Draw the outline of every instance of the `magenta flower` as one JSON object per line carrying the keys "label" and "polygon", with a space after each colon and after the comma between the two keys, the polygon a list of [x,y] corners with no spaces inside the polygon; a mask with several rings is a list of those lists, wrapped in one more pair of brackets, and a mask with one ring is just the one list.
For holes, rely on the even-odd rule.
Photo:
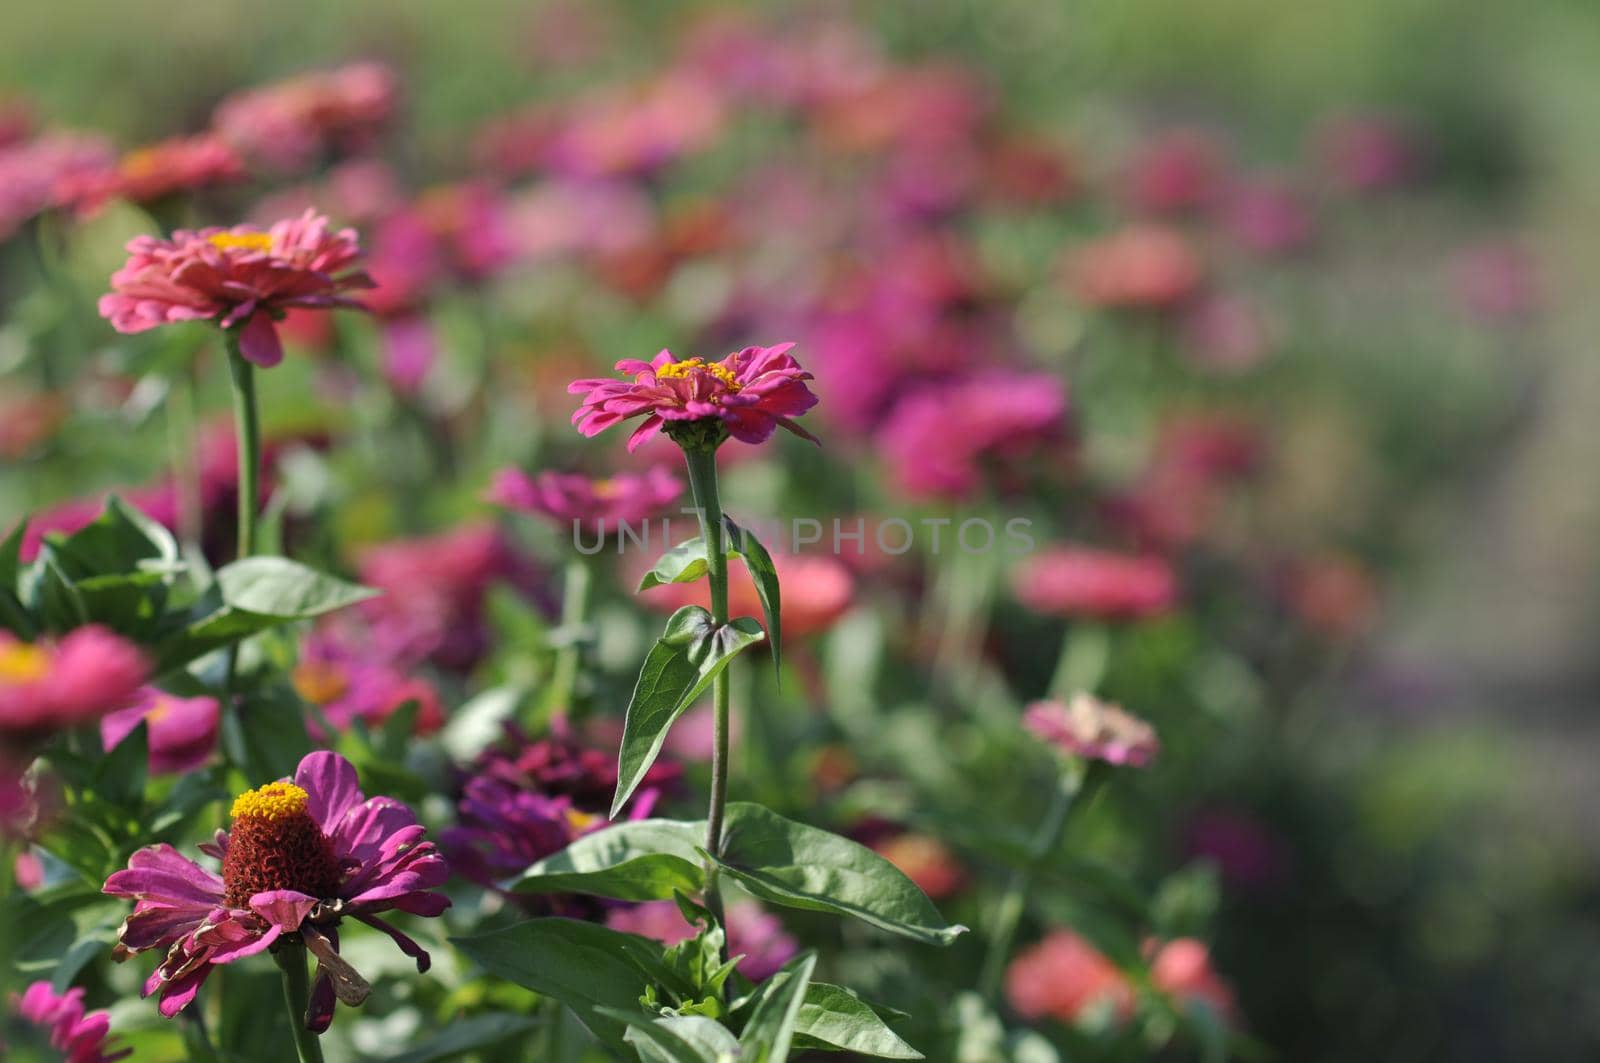
{"label": "magenta flower", "polygon": [[108,752],[117,746],[142,722],[147,723],[149,768],[153,774],[175,774],[191,772],[204,765],[216,747],[219,724],[219,702],[211,697],[180,698],[147,686],[137,694],[133,704],[102,717],[100,725],[103,748]]}
{"label": "magenta flower", "polygon": [[114,165],[115,155],[110,145],[98,136],[53,131],[22,142],[0,147],[0,240],[8,239],[20,225],[46,210],[67,205],[70,201],[70,191],[79,182],[94,175],[105,173]]}
{"label": "magenta flower", "polygon": [[303,700],[318,707],[322,716],[341,733],[359,720],[370,727],[380,726],[407,703],[416,703],[415,734],[436,732],[445,720],[440,696],[431,682],[411,673],[422,664],[418,644],[408,637],[406,628],[382,625],[369,628],[346,616],[330,620],[305,638],[299,661],[291,673],[291,685]]}
{"label": "magenta flower", "polygon": [[367,274],[353,268],[361,253],[354,230],[330,231],[327,219],[308,209],[301,217],[277,222],[267,232],[248,226],[175,232],[170,240],[147,236],[137,237],[126,246],[131,258],[111,279],[112,292],[100,298],[99,311],[119,332],[137,333],[171,322],[213,320],[225,329],[239,328],[240,354],[265,368],[279,363],[284,355],[274,322],[291,308],[361,307],[345,292],[373,286]]}
{"label": "magenta flower", "polygon": [[127,704],[147,677],[147,663],[137,647],[102,627],[91,626],[75,629],[56,642],[25,642],[0,630],[0,741],[24,740],[46,732],[86,723]]}
{"label": "magenta flower", "polygon": [[1159,615],[1172,610],[1177,600],[1177,581],[1169,563],[1158,557],[1128,556],[1086,547],[1065,546],[1048,549],[1026,560],[1014,574],[1013,589],[1018,600],[1037,613],[1109,620],[1134,620]]}
{"label": "magenta flower", "polygon": [[121,198],[137,203],[149,203],[172,195],[245,179],[247,175],[242,162],[228,145],[211,133],[197,136],[168,139],[127,153],[114,166],[67,183],[65,194],[83,210],[92,210],[111,198]]}
{"label": "magenta flower", "polygon": [[[562,723],[548,737],[532,742],[513,730],[507,741],[482,753],[472,766],[472,776],[465,781],[458,805],[459,825],[444,833],[441,842],[460,874],[488,888],[561,850],[579,837],[609,825],[606,815],[617,780],[616,756],[582,742]],[[630,807],[630,819],[647,819],[662,795],[681,775],[678,764],[660,759],[649,769]]]}
{"label": "magenta flower", "polygon": [[1067,405],[1065,388],[1052,374],[990,371],[947,386],[921,390],[899,401],[881,429],[880,440],[897,482],[911,497],[965,499],[982,486],[988,471],[1006,471],[1004,467],[1063,440]]}
{"label": "magenta flower", "polygon": [[[760,982],[774,974],[798,952],[798,942],[785,929],[780,919],[752,901],[740,901],[727,906],[725,927],[728,955],[740,957],[738,971],[753,982]],[[685,919],[675,900],[646,902],[625,908],[615,909],[606,916],[606,923],[610,928],[654,939],[670,947],[693,936],[696,930]]]}
{"label": "magenta flower", "polygon": [[642,474],[624,474],[604,479],[592,479],[581,474],[545,472],[533,477],[513,467],[498,472],[487,495],[488,500],[505,508],[542,515],[563,527],[577,526],[610,535],[621,524],[637,525],[673,502],[683,493],[682,481],[659,465]]}
{"label": "magenta flower", "polygon": [[49,1029],[51,1046],[64,1054],[64,1063],[113,1063],[132,1054],[132,1048],[109,1051],[110,1016],[104,1009],[86,1013],[83,1002],[84,992],[83,988],[72,988],[58,995],[48,980],[33,982],[20,997],[13,1000],[16,1013],[25,1020],[37,1026]]}
{"label": "magenta flower", "polygon": [[795,344],[786,343],[771,347],[747,347],[713,364],[698,358],[676,361],[670,351],[662,350],[651,363],[629,358],[616,363],[615,370],[632,376],[634,380],[584,379],[569,384],[568,392],[586,396],[571,420],[583,435],[592,436],[624,420],[640,416],[646,418],[627,441],[630,452],[670,423],[674,426],[692,422],[720,422],[724,433],[749,444],[765,442],[777,426],[817,443],[815,438],[792,421],[815,405],[818,398],[805,386],[810,375],[787,353]]}
{"label": "magenta flower", "polygon": [[451,905],[449,899],[431,891],[446,880],[449,870],[407,805],[387,797],[364,798],[353,766],[339,755],[321,750],[305,756],[291,781],[281,780],[240,795],[232,806],[232,832],[221,831],[200,850],[221,861],[221,875],[211,872],[165,844],[142,848],[104,884],[104,893],[135,899],[136,906],[119,931],[118,958],[157,948],[163,960],[144,985],[143,995],[160,994],[160,1013],[170,1019],[190,1003],[213,968],[264,952],[280,940],[299,939],[318,962],[305,1024],[319,1033],[330,1025],[337,1000],[353,1007],[364,1001],[371,987],[338,953],[338,926],[346,915],[388,934],[426,972],[431,958],[417,943],[377,915],[389,910],[436,917]]}
{"label": "magenta flower", "polygon": [[1066,754],[1105,761],[1111,764],[1144,767],[1160,749],[1153,727],[1117,706],[1082,692],[1065,703],[1051,700],[1034,702],[1025,710],[1024,727],[1037,737]]}

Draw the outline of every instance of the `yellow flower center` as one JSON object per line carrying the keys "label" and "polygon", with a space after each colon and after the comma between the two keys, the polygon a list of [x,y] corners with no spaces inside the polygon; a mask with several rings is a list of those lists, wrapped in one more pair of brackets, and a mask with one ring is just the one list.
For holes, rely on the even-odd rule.
{"label": "yellow flower center", "polygon": [[673,362],[655,370],[656,379],[689,378],[693,372],[707,373],[721,382],[731,391],[741,391],[741,386],[736,380],[732,371],[718,363],[706,363],[703,358],[695,357],[690,359]]}
{"label": "yellow flower center", "polygon": [[49,669],[49,655],[42,649],[29,643],[16,643],[0,650],[0,685],[19,685],[43,678]]}
{"label": "yellow flower center", "polygon": [[569,808],[564,814],[568,824],[573,830],[580,833],[588,831],[600,819],[598,815],[584,812],[580,810]]}
{"label": "yellow flower center", "polygon": [[158,696],[152,708],[146,713],[145,720],[152,725],[169,716],[174,706],[173,699],[165,696]]}
{"label": "yellow flower center", "polygon": [[620,487],[614,479],[607,478],[594,481],[591,486],[592,493],[596,498],[605,499],[616,497],[620,491]]}
{"label": "yellow flower center", "polygon": [[244,817],[273,821],[286,819],[303,813],[306,808],[309,795],[304,789],[291,783],[281,781],[270,783],[239,795],[232,805],[231,816],[236,819]]}
{"label": "yellow flower center", "polygon": [[320,706],[329,704],[341,697],[348,688],[348,679],[342,670],[331,664],[313,661],[300,663],[291,673],[291,684],[298,695],[307,702]]}
{"label": "yellow flower center", "polygon": [[262,232],[232,232],[226,231],[211,235],[206,239],[214,246],[223,250],[241,249],[251,251],[270,252],[274,243],[270,234]]}
{"label": "yellow flower center", "polygon": [[147,148],[133,151],[124,156],[121,162],[121,170],[124,175],[131,178],[139,178],[153,176],[161,167],[161,153]]}

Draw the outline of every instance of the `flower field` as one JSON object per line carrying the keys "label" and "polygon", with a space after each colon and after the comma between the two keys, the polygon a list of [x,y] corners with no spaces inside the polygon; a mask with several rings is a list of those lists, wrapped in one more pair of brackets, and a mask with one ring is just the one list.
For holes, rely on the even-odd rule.
{"label": "flower field", "polygon": [[1290,9],[1261,0],[835,4],[429,3],[187,7],[144,0],[21,11],[0,50],[0,1001],[0,1056],[22,1061],[746,1063],[869,1058],[967,1063],[1580,1060],[1600,1052],[1600,1012],[1585,974],[1600,943],[1593,794],[1597,393],[1580,295],[1600,144],[1570,129],[1600,54],[1600,18],[1576,3],[1466,16],[1442,0]]}

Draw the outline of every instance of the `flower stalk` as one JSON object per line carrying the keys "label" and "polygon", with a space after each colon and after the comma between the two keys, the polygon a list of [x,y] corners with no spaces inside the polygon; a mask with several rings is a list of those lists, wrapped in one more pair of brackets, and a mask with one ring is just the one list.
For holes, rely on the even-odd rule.
{"label": "flower stalk", "polygon": [[308,1028],[309,983],[303,946],[286,942],[274,951],[274,957],[281,971],[285,1005],[288,1014],[289,1026],[294,1039],[300,1063],[324,1063],[318,1036]]}
{"label": "flower stalk", "polygon": [[566,563],[564,578],[560,625],[565,641],[557,652],[549,700],[543,704],[548,714],[572,716],[575,692],[585,647],[589,640],[584,630],[587,623],[593,578],[592,561],[581,554],[574,554]]}
{"label": "flower stalk", "polygon": [[[700,525],[701,537],[706,547],[712,621],[719,629],[728,623],[728,579],[726,550],[723,539],[723,519],[718,488],[715,446],[686,446],[684,452]],[[711,791],[707,820],[706,851],[720,857],[728,783],[730,694],[728,672],[726,668],[712,681],[714,722]],[[720,918],[720,900],[714,863],[706,868],[708,906]]]}
{"label": "flower stalk", "polygon": [[224,330],[228,361],[233,387],[235,427],[238,442],[238,523],[237,556],[241,559],[252,555],[256,552],[261,444],[258,398],[256,394],[253,364],[242,355],[239,330]]}

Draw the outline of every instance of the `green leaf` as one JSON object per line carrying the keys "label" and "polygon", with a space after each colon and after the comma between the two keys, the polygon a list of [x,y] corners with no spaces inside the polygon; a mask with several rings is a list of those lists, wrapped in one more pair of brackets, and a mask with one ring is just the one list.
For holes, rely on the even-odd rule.
{"label": "green leaf", "polygon": [[795,1026],[797,1046],[844,1051],[881,1058],[911,1060],[925,1058],[897,1035],[869,1005],[844,987],[812,981],[808,986]]}
{"label": "green leaf", "polygon": [[638,587],[642,591],[661,585],[693,582],[706,576],[709,570],[706,547],[702,538],[697,536],[677,545],[662,555],[652,569],[644,575]]}
{"label": "green leaf", "polygon": [[782,906],[848,915],[884,930],[928,944],[947,945],[968,928],[960,925],[947,925],[924,893],[890,862],[864,846],[824,830],[785,819],[762,806],[749,803],[728,804],[722,856],[716,861],[757,897]]}
{"label": "green leaf", "polygon": [[600,1039],[622,1054],[629,1052],[624,1039],[627,1024],[605,1011],[613,1008],[636,1014],[639,1000],[650,985],[671,977],[661,963],[662,948],[657,942],[595,924],[560,918],[539,918],[483,935],[450,939],[452,943],[491,974],[563,1002]]}
{"label": "green leaf", "polygon": [[610,815],[615,819],[656,758],[674,721],[704,692],[735,655],[766,636],[754,619],[740,618],[719,629],[713,624],[710,613],[698,606],[686,606],[674,613],[644,662],[628,708],[619,758],[618,783]]}
{"label": "green leaf", "polygon": [[[742,560],[751,576],[764,613],[775,669],[781,666],[780,649],[781,636],[780,625],[781,600],[778,578],[770,554],[756,536],[738,525],[730,518],[724,517],[725,557]],[[704,540],[698,536],[677,545],[662,555],[655,565],[641,580],[638,590],[642,591],[661,585],[693,582],[706,576],[709,568]]]}
{"label": "green leaf", "polygon": [[729,518],[724,518],[725,532],[729,539],[729,556],[738,556],[743,562],[751,577],[763,610],[775,670],[781,670],[781,601],[779,580],[769,552],[754,534],[742,528]]}
{"label": "green leaf", "polygon": [[24,516],[0,544],[0,588],[15,593],[22,565],[20,558],[22,545],[29,522]]}
{"label": "green leaf", "polygon": [[99,761],[95,771],[94,790],[97,797],[122,808],[137,811],[143,809],[148,768],[148,721],[141,720],[138,725]]}
{"label": "green leaf", "polygon": [[732,1063],[740,1058],[740,1046],[733,1034],[715,1020],[699,1016],[668,1016],[655,1018],[637,1011],[630,1012],[620,1009],[603,1009],[608,1016],[627,1023],[626,1042],[634,1047],[643,1063]]}
{"label": "green leaf", "polygon": [[456,1060],[473,1050],[486,1048],[527,1033],[539,1025],[539,1020],[529,1016],[498,1013],[490,1013],[452,1020],[445,1030],[418,1043],[408,1051],[395,1055],[383,1055],[384,1063],[432,1063],[443,1060]]}
{"label": "green leaf", "polygon": [[703,873],[696,844],[704,838],[704,823],[649,819],[617,824],[577,839],[567,848],[530,866],[510,887],[520,893],[576,892],[630,901],[671,899],[676,891],[695,894],[703,888]]}
{"label": "green leaf", "polygon": [[223,603],[231,609],[279,620],[310,619],[375,596],[379,592],[343,581],[282,557],[256,556],[233,562],[215,573]]}
{"label": "green leaf", "polygon": [[765,982],[757,993],[755,1009],[740,1038],[740,1046],[753,1063],[786,1063],[796,1029],[796,1025],[816,962],[816,952],[808,950],[798,955]]}
{"label": "green leaf", "polygon": [[166,528],[112,494],[95,520],[70,535],[51,534],[46,536],[47,548],[66,574],[75,582],[98,576],[124,575],[138,572],[146,562],[156,563],[170,577],[179,567],[179,551],[175,540]]}

